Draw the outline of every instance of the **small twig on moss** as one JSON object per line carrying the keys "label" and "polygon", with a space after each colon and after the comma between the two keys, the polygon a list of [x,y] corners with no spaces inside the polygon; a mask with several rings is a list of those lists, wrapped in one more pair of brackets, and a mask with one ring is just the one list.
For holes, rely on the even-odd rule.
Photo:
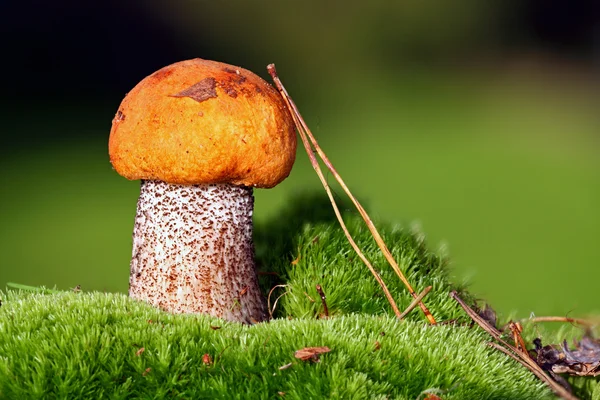
{"label": "small twig on moss", "polygon": [[313,303],[315,303],[315,301],[307,292],[303,292],[308,299]]}
{"label": "small twig on moss", "polygon": [[318,292],[322,302],[324,313],[325,317],[327,318],[329,317],[329,313],[326,301],[326,297],[322,288],[321,285],[317,284],[316,287],[317,292]]}
{"label": "small twig on moss", "polygon": [[428,286],[418,295],[402,313],[398,318],[401,319],[405,318],[407,314],[414,309],[429,292],[432,288],[432,286]]}
{"label": "small twig on moss", "polygon": [[501,351],[520,363],[527,368],[540,379],[544,382],[560,397],[567,400],[577,400],[577,398],[561,385],[546,374],[544,370],[531,358],[525,349],[521,351],[502,339],[502,333],[481,317],[462,300],[458,295],[456,291],[451,291],[450,296],[462,307],[472,320],[499,342],[502,346],[496,343],[489,343],[489,345]]}
{"label": "small twig on moss", "polygon": [[520,323],[516,323],[511,321],[509,324],[509,328],[513,336],[514,344],[515,342],[514,347],[521,352],[527,353],[527,350],[526,345],[523,339],[521,334],[522,334],[523,329]]}
{"label": "small twig on moss", "polygon": [[280,285],[282,284],[274,286],[269,292],[268,297],[268,310],[270,319],[273,319],[273,314],[275,310],[278,300],[283,296],[288,293],[287,291],[282,294],[278,296],[274,303],[272,308],[271,309],[270,300],[273,291],[277,288],[281,287],[284,288],[288,286],[286,285]]}

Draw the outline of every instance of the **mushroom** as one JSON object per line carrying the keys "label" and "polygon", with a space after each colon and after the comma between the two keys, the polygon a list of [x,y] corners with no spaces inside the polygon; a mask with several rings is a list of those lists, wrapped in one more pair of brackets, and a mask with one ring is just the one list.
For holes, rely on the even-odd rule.
{"label": "mushroom", "polygon": [[230,320],[251,323],[265,320],[267,315],[264,299],[259,289],[252,236],[253,188],[272,188],[288,176],[295,160],[296,140],[293,121],[279,93],[269,84],[248,70],[222,63],[199,59],[177,62],[161,69],[144,79],[127,94],[113,119],[109,142],[110,162],[119,174],[131,180],[141,179],[141,191],[138,202],[133,235],[133,248],[130,268],[129,295],[172,313],[204,313]]}

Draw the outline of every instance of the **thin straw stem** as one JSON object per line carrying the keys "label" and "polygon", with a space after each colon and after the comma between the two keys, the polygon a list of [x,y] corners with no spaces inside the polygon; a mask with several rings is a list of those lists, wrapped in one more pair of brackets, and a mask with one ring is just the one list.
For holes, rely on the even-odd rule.
{"label": "thin straw stem", "polygon": [[[352,201],[356,208],[367,225],[376,242],[394,271],[407,288],[412,297],[417,298],[416,293],[400,269],[367,213],[359,202],[352,194],[343,180],[326,155],[322,150],[300,113],[295,104],[287,92],[277,74],[274,64],[269,64],[267,69],[273,80],[277,88],[280,92],[292,116],[300,134],[303,143],[312,164],[329,196],[339,221],[343,225],[342,220],[328,185],[322,173],[313,151],[313,145],[314,149],[346,193]],[[424,313],[431,324],[437,323],[434,318],[422,301],[419,301],[419,306]],[[346,234],[350,242],[355,251],[359,252],[349,234]],[[365,262],[364,255],[360,258]]]}
{"label": "thin straw stem", "polygon": [[401,320],[403,318],[415,308],[418,304],[429,292],[432,288],[432,286],[427,286],[410,304],[402,313],[400,317]]}

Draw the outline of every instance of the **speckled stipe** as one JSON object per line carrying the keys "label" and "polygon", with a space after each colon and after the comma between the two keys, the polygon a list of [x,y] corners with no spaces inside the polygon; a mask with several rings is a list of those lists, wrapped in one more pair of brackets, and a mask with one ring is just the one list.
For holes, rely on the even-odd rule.
{"label": "speckled stipe", "polygon": [[266,309],[258,284],[254,261],[254,251],[252,239],[252,223],[253,201],[252,188],[225,184],[195,185],[177,185],[155,180],[142,181],[134,227],[129,296],[145,301],[164,310],[176,313],[204,313],[230,320],[251,323],[266,320]]}

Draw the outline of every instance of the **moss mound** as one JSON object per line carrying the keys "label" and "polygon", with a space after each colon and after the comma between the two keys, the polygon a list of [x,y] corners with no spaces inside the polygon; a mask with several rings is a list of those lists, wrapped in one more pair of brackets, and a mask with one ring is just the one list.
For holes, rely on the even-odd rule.
{"label": "moss mound", "polygon": [[[167,314],[118,294],[91,292],[32,293],[11,291],[2,296],[4,304],[0,308],[0,398],[277,398],[298,399],[336,398],[384,398],[415,399],[429,391],[448,399],[526,399],[551,397],[549,391],[529,372],[510,359],[485,345],[486,335],[467,324],[467,317],[448,296],[450,290],[459,289],[448,280],[447,259],[428,250],[420,234],[397,228],[383,229],[382,233],[395,258],[418,292],[431,284],[433,289],[426,298],[426,304],[439,321],[457,320],[458,324],[429,326],[419,309],[412,311],[405,321],[396,320],[378,285],[347,243],[342,231],[332,222],[328,205],[306,198],[280,217],[278,221],[256,228],[257,257],[262,271],[261,283],[266,295],[274,285],[283,285],[271,296],[271,303],[282,293],[271,322],[246,327],[205,316]],[[390,269],[356,216],[349,214],[347,218],[350,230],[366,255],[380,272],[401,309],[410,304],[411,298]],[[293,357],[296,350],[314,346],[328,346],[332,351],[320,356],[320,362],[303,361]],[[331,319],[322,319],[322,305],[315,288],[319,283],[325,292]]]}
{"label": "moss mound", "polygon": [[[62,293],[50,295],[9,295],[0,315],[0,396],[9,398],[278,398],[280,392],[293,399],[324,398],[391,398],[414,399],[427,389],[451,390],[443,398],[487,398],[508,399],[542,398],[549,394],[532,375],[502,355],[484,346],[485,336],[467,327],[442,326],[432,327],[422,322],[407,321],[399,322],[389,316],[347,315],[328,320],[300,319],[281,319],[249,327],[202,316],[179,316],[166,314],[119,294],[85,293]],[[321,355],[320,362],[300,361],[293,356],[295,351],[308,346],[328,346],[332,352]],[[207,363],[204,354],[208,354],[212,362]],[[290,363],[289,369],[278,369]]]}

